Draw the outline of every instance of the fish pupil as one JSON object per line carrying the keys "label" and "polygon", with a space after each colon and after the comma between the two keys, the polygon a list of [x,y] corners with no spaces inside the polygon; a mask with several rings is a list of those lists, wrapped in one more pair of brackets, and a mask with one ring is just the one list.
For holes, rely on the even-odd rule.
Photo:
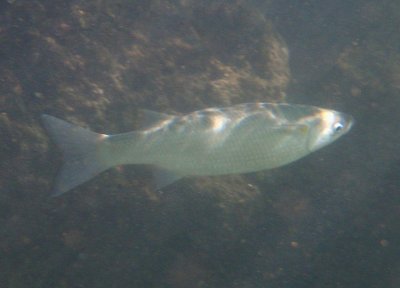
{"label": "fish pupil", "polygon": [[343,128],[344,127],[342,123],[338,122],[334,124],[334,128],[333,126],[335,132],[340,132]]}

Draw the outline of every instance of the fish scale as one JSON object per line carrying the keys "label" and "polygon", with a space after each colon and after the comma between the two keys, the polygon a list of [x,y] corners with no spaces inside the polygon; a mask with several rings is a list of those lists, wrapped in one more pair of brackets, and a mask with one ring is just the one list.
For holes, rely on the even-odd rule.
{"label": "fish scale", "polygon": [[348,132],[353,124],[353,118],[349,115],[332,110],[311,106],[282,103],[247,103],[223,108],[209,108],[181,116],[175,116],[144,110],[147,123],[142,130],[113,135],[99,134],[48,115],[42,115],[44,126],[64,153],[64,164],[56,180],[53,195],[57,196],[74,188],[113,166],[131,164],[153,164],[155,188],[160,189],[184,177],[200,175],[221,175],[253,172],[278,167],[295,161],[333,142]]}

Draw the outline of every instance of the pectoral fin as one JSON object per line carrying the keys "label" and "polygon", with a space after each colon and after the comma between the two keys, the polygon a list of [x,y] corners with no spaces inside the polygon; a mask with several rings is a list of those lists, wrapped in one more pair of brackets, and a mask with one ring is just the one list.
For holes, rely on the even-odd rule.
{"label": "pectoral fin", "polygon": [[294,134],[302,136],[306,136],[309,132],[309,126],[304,124],[297,124],[293,125],[285,125],[282,127],[277,128],[280,129],[282,133],[293,134],[294,136]]}

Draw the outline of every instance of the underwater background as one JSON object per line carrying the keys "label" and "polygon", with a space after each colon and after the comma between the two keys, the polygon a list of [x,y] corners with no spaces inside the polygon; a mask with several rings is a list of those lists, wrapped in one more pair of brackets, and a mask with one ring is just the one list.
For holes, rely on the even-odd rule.
{"label": "underwater background", "polygon": [[[160,287],[164,288],[353,287],[400,287],[400,16],[400,0],[334,1],[320,0],[300,1],[278,0],[229,1],[193,0],[61,0],[7,0],[0,4],[0,288],[39,287]],[[339,110],[353,115],[356,122],[350,133],[335,143],[301,160],[281,168],[244,175],[187,178],[172,185],[160,193],[151,189],[151,167],[125,166],[121,169],[112,169],[61,197],[49,197],[53,181],[62,162],[61,153],[47,136],[40,122],[40,114],[47,113],[99,132],[112,133],[126,132],[139,128],[139,112],[142,108],[168,113],[185,113],[213,106],[224,106],[257,101],[298,103]]]}

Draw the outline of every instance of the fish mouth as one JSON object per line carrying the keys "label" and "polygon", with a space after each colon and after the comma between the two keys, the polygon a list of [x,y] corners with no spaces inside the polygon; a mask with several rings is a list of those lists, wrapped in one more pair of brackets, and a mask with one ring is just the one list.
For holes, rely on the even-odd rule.
{"label": "fish mouth", "polygon": [[348,114],[342,113],[340,113],[340,118],[343,119],[344,127],[344,131],[341,133],[343,134],[347,133],[354,125],[355,124],[355,120],[354,117]]}

